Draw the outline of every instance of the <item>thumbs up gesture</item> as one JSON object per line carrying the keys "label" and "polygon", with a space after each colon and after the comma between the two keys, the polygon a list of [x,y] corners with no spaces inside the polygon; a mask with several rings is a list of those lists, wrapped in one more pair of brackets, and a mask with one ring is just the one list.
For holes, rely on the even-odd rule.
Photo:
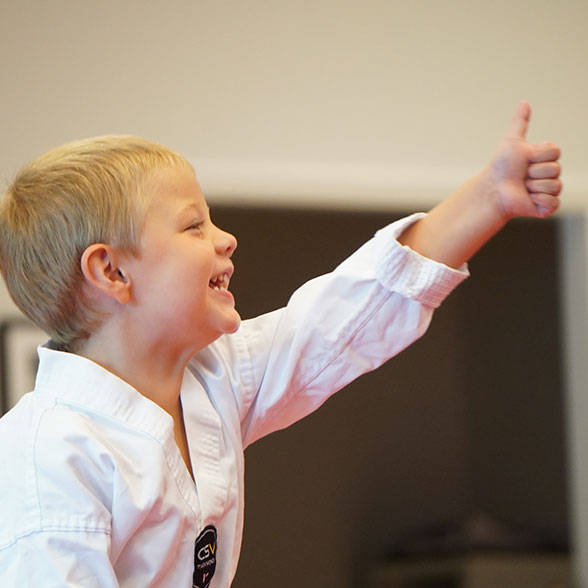
{"label": "thumbs up gesture", "polygon": [[467,260],[512,218],[517,216],[541,218],[549,217],[558,207],[561,188],[559,157],[561,149],[552,142],[534,144],[527,142],[526,135],[531,113],[530,105],[521,101],[507,132],[490,164],[458,188],[424,217],[404,231],[398,238],[399,242],[427,257],[457,268]]}
{"label": "thumbs up gesture", "polygon": [[521,102],[490,166],[490,173],[494,180],[498,207],[505,219],[520,216],[544,218],[552,214],[559,206],[558,195],[563,187],[559,177],[561,169],[559,164],[560,150],[558,146],[551,142],[536,144],[528,143],[526,137],[531,111],[529,104]]}

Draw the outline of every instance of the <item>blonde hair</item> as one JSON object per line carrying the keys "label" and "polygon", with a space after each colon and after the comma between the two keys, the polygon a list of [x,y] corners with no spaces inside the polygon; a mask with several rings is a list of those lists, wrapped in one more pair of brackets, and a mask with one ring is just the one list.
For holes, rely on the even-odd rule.
{"label": "blonde hair", "polygon": [[70,143],[52,150],[34,160],[20,170],[0,201],[0,268],[12,299],[24,314],[51,337],[61,348],[73,350],[76,343],[90,337],[104,317],[92,311],[83,295],[83,276],[80,265],[81,255],[90,244],[102,242],[135,254],[138,249],[145,215],[149,203],[147,181],[154,171],[163,167],[192,167],[183,157],[171,150],[156,143],[129,136],[103,136]]}

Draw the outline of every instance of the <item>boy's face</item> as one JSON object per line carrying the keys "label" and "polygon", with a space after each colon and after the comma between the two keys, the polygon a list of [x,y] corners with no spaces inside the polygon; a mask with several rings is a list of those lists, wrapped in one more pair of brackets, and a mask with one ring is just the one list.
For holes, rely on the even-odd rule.
{"label": "boy's face", "polygon": [[222,334],[236,331],[240,323],[233,296],[228,290],[229,280],[233,272],[233,265],[230,259],[237,245],[235,237],[217,228],[211,221],[207,204],[194,174],[190,169],[170,167],[157,171],[151,183],[152,197],[147,213],[138,258],[128,258],[126,264],[132,285],[133,306],[139,313],[149,337],[158,342],[195,351],[209,344]]}

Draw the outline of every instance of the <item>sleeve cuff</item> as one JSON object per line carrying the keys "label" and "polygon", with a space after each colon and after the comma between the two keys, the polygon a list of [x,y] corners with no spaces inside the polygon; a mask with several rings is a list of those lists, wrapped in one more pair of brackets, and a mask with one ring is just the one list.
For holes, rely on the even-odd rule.
{"label": "sleeve cuff", "polygon": [[391,224],[378,231],[375,238],[382,243],[382,248],[385,252],[378,262],[376,270],[379,282],[386,288],[433,308],[437,308],[450,293],[463,281],[470,275],[467,264],[455,269],[443,264],[425,257],[406,246],[401,245],[397,240],[401,233],[411,225],[427,214],[416,213]]}

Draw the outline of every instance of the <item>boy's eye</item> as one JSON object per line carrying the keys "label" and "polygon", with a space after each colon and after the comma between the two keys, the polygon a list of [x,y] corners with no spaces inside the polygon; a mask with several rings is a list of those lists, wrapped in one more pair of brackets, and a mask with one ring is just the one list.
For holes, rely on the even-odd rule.
{"label": "boy's eye", "polygon": [[202,228],[203,222],[194,222],[187,227],[186,230],[201,230]]}

